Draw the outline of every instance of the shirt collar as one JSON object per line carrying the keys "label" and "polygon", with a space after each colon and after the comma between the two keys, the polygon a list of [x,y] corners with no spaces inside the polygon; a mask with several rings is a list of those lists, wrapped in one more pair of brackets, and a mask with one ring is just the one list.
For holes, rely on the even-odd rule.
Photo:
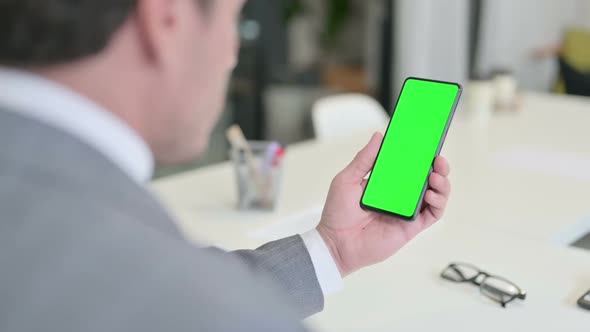
{"label": "shirt collar", "polygon": [[107,157],[132,178],[138,182],[144,184],[150,180],[153,174],[154,166],[154,158],[148,146],[138,134],[113,114],[92,101],[59,84],[28,72],[0,67],[0,103],[6,110],[15,112],[42,122],[67,132],[94,148]]}

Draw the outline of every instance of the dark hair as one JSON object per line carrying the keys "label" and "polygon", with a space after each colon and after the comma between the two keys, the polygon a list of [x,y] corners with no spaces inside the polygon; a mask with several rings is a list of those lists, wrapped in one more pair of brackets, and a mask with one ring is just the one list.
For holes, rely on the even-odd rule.
{"label": "dark hair", "polygon": [[[0,0],[0,64],[25,67],[51,65],[65,63],[98,53],[106,47],[112,36],[123,24],[134,10],[137,0]],[[205,7],[211,0],[197,0]]]}

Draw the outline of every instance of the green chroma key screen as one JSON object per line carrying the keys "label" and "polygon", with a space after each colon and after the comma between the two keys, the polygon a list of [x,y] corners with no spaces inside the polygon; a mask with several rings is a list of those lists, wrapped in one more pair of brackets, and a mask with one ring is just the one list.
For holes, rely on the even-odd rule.
{"label": "green chroma key screen", "polygon": [[374,167],[361,202],[363,207],[413,220],[423,197],[434,159],[440,151],[441,146],[453,113],[461,93],[461,88],[458,84],[410,78],[405,82]]}

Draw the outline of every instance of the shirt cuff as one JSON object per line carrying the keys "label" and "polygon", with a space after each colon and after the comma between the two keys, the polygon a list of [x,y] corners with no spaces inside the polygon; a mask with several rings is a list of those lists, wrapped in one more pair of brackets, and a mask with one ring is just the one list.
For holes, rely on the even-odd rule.
{"label": "shirt cuff", "polygon": [[335,293],[343,288],[343,280],[338,268],[330,252],[323,239],[316,229],[314,229],[300,235],[310,255],[321,289],[325,297],[326,296]]}

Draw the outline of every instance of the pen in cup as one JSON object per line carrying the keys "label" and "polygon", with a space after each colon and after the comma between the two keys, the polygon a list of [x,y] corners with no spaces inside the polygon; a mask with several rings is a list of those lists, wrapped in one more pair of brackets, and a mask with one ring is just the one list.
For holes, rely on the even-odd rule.
{"label": "pen in cup", "polygon": [[[234,149],[240,150],[244,150],[244,156],[249,169],[250,174],[253,179],[256,186],[260,193],[266,193],[267,191],[265,187],[264,181],[259,169],[256,164],[253,152],[251,147],[247,141],[240,127],[236,125],[229,128],[226,132],[226,135],[230,143]],[[263,194],[263,197],[269,196],[267,194]]]}
{"label": "pen in cup", "polygon": [[277,142],[271,142],[266,149],[264,158],[261,169],[262,169],[263,174],[269,174],[270,171],[274,165],[277,158],[278,153],[282,149],[281,145]]}

